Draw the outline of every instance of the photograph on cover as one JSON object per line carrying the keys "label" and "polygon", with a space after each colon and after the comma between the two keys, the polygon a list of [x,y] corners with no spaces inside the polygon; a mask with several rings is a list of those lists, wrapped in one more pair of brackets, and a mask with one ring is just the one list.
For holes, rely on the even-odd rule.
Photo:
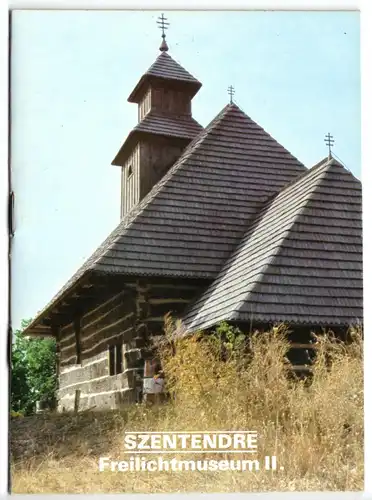
{"label": "photograph on cover", "polygon": [[360,57],[358,12],[242,11],[14,11],[11,16],[11,176],[15,223],[11,246],[11,309],[12,341],[10,397],[10,468],[12,493],[136,493],[287,491],[362,491],[364,479],[362,213],[360,130]]}

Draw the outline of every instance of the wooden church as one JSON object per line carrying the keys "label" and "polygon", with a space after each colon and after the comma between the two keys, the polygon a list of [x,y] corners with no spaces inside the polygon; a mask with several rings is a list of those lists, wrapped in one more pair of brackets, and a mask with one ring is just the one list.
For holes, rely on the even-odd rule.
{"label": "wooden church", "polygon": [[54,336],[57,342],[59,383],[58,402],[60,411],[73,409],[79,394],[79,408],[112,408],[140,399],[146,350],[150,336],[162,334],[165,313],[182,319],[187,331],[208,330],[224,320],[237,325],[247,333],[283,322],[290,325],[294,350],[308,342],[309,333],[326,327],[341,332],[363,320],[362,249],[362,191],[360,181],[330,155],[309,170],[233,102],[226,105],[205,129],[192,117],[192,101],[202,84],[170,56],[163,29],[159,56],[134,87],[127,101],[138,105],[138,123],[129,134],[112,162],[121,172],[121,220],[117,227],[25,330],[24,335]]}

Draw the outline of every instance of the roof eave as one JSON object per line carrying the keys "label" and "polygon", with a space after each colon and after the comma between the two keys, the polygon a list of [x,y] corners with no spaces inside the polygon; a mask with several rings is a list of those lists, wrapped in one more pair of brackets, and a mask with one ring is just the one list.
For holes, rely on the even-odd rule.
{"label": "roof eave", "polygon": [[143,138],[160,137],[164,139],[170,139],[174,141],[178,141],[177,140],[186,145],[192,141],[192,138],[188,137],[184,137],[172,135],[168,135],[161,133],[151,132],[147,132],[140,130],[132,130],[122,145],[114,159],[112,160],[111,165],[116,166],[122,167],[125,163],[132,152],[133,144],[136,138],[142,137]]}
{"label": "roof eave", "polygon": [[290,327],[309,328],[325,328],[329,329],[336,328],[349,328],[358,324],[361,320],[349,321],[342,321],[338,322],[332,321],[324,321],[320,318],[316,321],[309,321],[307,317],[288,320],[282,317],[275,317],[271,315],[264,316],[262,314],[255,317],[245,317],[243,313],[242,315],[237,314],[230,320],[236,323],[243,323],[245,324],[249,322],[255,324],[260,324],[264,325],[269,324],[285,324]]}
{"label": "roof eave", "polygon": [[119,166],[122,167],[127,159],[128,153],[126,153],[126,150],[129,150],[132,143],[135,138],[139,132],[135,130],[132,130],[129,134],[111,163],[111,165],[115,166]]}
{"label": "roof eave", "polygon": [[197,80],[193,81],[184,80],[178,79],[171,79],[169,78],[156,76],[148,74],[144,74],[138,82],[126,101],[133,103],[138,103],[140,102],[145,91],[146,85],[147,84],[149,85],[154,83],[158,83],[162,85],[169,84],[177,86],[182,86],[185,88],[187,88],[191,99],[194,97],[201,87],[202,83]]}
{"label": "roof eave", "polygon": [[22,332],[22,336],[29,337],[33,339],[54,339],[56,338],[56,334],[52,332],[52,328],[48,327],[48,331],[44,331],[36,329],[29,332]]}
{"label": "roof eave", "polygon": [[45,337],[55,337],[56,335],[51,326],[44,325],[43,321],[48,318],[54,309],[59,306],[64,299],[85,279],[86,279],[91,270],[87,269],[78,279],[67,288],[63,292],[60,296],[58,296],[47,305],[22,332],[22,336]]}

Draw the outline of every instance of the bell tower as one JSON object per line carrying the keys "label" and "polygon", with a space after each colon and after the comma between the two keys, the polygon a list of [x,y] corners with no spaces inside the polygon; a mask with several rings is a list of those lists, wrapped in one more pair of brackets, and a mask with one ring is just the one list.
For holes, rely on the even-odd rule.
{"label": "bell tower", "polygon": [[128,212],[149,192],[181,155],[183,150],[203,128],[192,116],[191,101],[200,88],[202,84],[189,73],[169,55],[165,32],[169,25],[163,14],[157,22],[162,30],[162,42],[159,49],[161,53],[147,71],[140,79],[127,100],[138,105],[138,123],[129,134],[111,164],[121,166],[121,218],[125,217]]}

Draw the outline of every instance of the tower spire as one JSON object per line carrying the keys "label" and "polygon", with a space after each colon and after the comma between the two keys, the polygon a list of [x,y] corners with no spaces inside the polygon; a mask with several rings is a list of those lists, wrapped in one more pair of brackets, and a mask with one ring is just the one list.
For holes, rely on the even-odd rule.
{"label": "tower spire", "polygon": [[162,30],[162,42],[159,48],[160,52],[168,51],[168,46],[166,42],[166,39],[165,30],[168,29],[169,23],[167,22],[167,18],[165,17],[163,13],[162,13],[160,17],[158,17],[157,23],[159,28]]}

